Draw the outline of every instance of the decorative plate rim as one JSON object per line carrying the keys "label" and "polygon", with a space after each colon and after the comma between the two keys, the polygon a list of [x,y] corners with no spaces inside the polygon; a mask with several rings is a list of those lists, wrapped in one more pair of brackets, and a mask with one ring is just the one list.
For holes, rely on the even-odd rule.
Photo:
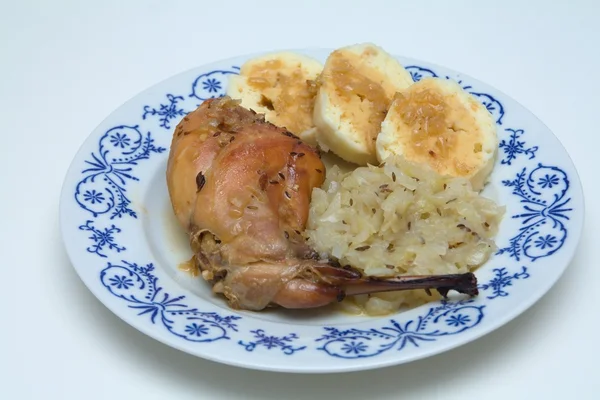
{"label": "decorative plate rim", "polygon": [[[257,52],[224,59],[197,67],[186,70],[166,79],[162,80],[139,93],[125,102],[117,108],[103,120],[98,125],[88,136],[79,147],[71,163],[65,176],[61,190],[59,209],[59,217],[61,234],[63,239],[63,243],[73,267],[88,289],[93,293],[95,297],[122,320],[147,335],[163,343],[180,350],[209,360],[240,367],[269,371],[301,373],[329,373],[346,372],[379,368],[406,363],[412,361],[429,357],[458,347],[477,339],[502,326],[509,322],[528,309],[553,287],[571,263],[578,249],[583,228],[583,223],[585,215],[585,203],[583,194],[583,190],[579,176],[573,161],[560,141],[548,127],[535,115],[515,100],[508,96],[504,93],[476,79],[453,70],[433,63],[418,60],[414,59],[410,59],[413,65],[406,65],[407,69],[410,67],[419,68],[423,70],[436,71],[445,71],[450,72],[452,77],[462,77],[478,87],[482,86],[486,87],[496,95],[509,100],[509,103],[516,105],[520,113],[524,111],[528,118],[534,120],[534,124],[542,128],[544,138],[549,133],[551,138],[556,141],[556,146],[554,146],[552,151],[557,151],[563,159],[562,167],[568,170],[568,173],[561,169],[564,175],[564,179],[566,186],[562,196],[564,196],[570,188],[570,197],[567,202],[575,199],[571,204],[576,204],[577,208],[576,214],[578,223],[570,223],[569,228],[569,245],[561,252],[561,266],[557,274],[549,279],[538,280],[535,286],[531,288],[529,294],[525,297],[524,301],[493,318],[489,318],[484,324],[478,326],[480,319],[473,326],[478,325],[476,329],[471,330],[467,328],[460,331],[460,339],[454,340],[446,341],[441,345],[430,346],[408,353],[397,353],[398,355],[394,357],[381,358],[370,356],[361,359],[360,352],[363,351],[357,341],[348,342],[348,337],[358,337],[370,334],[368,331],[357,329],[358,333],[353,333],[336,337],[335,334],[327,344],[328,346],[331,341],[334,345],[343,343],[347,348],[349,352],[354,352],[356,355],[353,360],[359,362],[350,362],[334,364],[315,365],[295,365],[294,361],[283,365],[276,363],[272,363],[274,353],[264,353],[255,357],[256,362],[252,363],[243,358],[241,360],[235,357],[223,357],[220,353],[216,355],[210,352],[203,352],[201,347],[190,348],[190,342],[183,340],[174,340],[174,337],[167,336],[163,333],[157,333],[157,325],[151,324],[143,323],[120,302],[116,302],[114,298],[109,298],[106,289],[108,288],[111,294],[127,301],[132,301],[120,292],[116,294],[112,291],[111,287],[114,289],[119,284],[125,287],[125,291],[134,286],[127,282],[135,280],[135,276],[140,277],[146,275],[153,276],[151,268],[140,275],[140,271],[148,268],[144,266],[146,264],[129,264],[125,266],[109,262],[108,266],[102,267],[101,280],[102,274],[109,273],[104,271],[113,268],[123,268],[133,274],[125,277],[119,282],[120,276],[116,275],[112,277],[118,281],[117,284],[98,285],[98,281],[91,281],[78,266],[80,256],[76,253],[82,249],[76,249],[69,245],[68,237],[72,235],[70,222],[67,216],[70,210],[76,204],[67,204],[73,200],[72,194],[73,190],[71,179],[76,175],[81,166],[75,163],[81,158],[84,150],[95,148],[92,144],[104,133],[104,137],[108,137],[108,132],[113,129],[120,128],[132,128],[133,126],[115,126],[108,131],[103,127],[106,125],[116,125],[109,123],[119,111],[125,109],[145,97],[149,97],[155,91],[169,82],[181,79],[185,76],[194,74],[202,76],[209,75],[216,70],[223,69],[223,65],[229,65],[233,66],[236,60],[247,59],[267,52]],[[268,350],[274,348],[281,351],[282,354],[291,355],[296,352],[301,353],[306,348],[295,342],[298,338],[294,332],[290,335],[279,334],[279,336],[269,336],[269,333],[259,328],[250,331],[246,333],[252,332],[255,336],[247,336],[237,342],[233,339],[230,343],[235,346],[239,345],[245,347],[246,351],[251,352],[258,346],[268,347]],[[437,304],[440,309],[440,303],[430,303],[407,312],[379,318],[368,319],[364,322],[354,324],[359,325],[373,322],[372,326],[390,325],[391,320],[393,323],[394,318],[406,320],[406,316],[413,316],[414,319],[408,321],[407,326],[419,317],[419,325],[423,315],[417,315],[416,310],[420,310],[424,311],[430,307],[430,314]],[[403,322],[393,326],[385,326],[381,328],[380,334],[384,335],[391,331],[396,330],[394,334],[390,334],[391,339],[385,339],[385,335],[380,337],[386,340],[396,340],[391,348],[394,348],[399,341],[402,340],[402,349],[405,344],[405,340],[427,340],[432,338],[425,337],[431,333],[423,332],[415,332],[416,339],[405,339],[412,337],[408,333],[414,333],[407,331],[402,331]],[[487,304],[480,303],[455,303],[450,304],[449,308],[442,308],[436,312],[445,314],[454,312],[458,309],[474,309],[480,306],[479,313]],[[198,338],[205,334],[204,331],[208,329],[203,324],[185,325],[185,331],[171,332],[180,337],[194,335],[198,334]],[[318,53],[322,53],[332,51],[329,49],[312,48],[314,49],[298,49],[280,50],[287,51],[298,52],[311,55]],[[509,283],[513,280],[524,279],[529,277],[527,270],[524,266],[522,272],[517,271],[512,275],[508,273]],[[532,168],[527,171],[530,174],[525,178],[526,173],[524,169],[522,178],[526,181],[526,179],[530,179],[532,174],[539,168],[552,168],[552,166],[545,165],[537,163],[527,163],[526,169],[532,165],[539,164],[538,168]],[[335,354],[329,352],[325,345],[320,349],[308,349],[311,350],[324,350],[330,355],[334,355],[337,357],[345,351],[337,347],[334,351]],[[452,324],[456,324],[456,328],[460,328],[464,321],[459,318],[461,314],[453,315]],[[156,115],[161,113],[154,108],[149,108],[147,111],[144,106],[144,120],[147,112],[152,115]],[[188,290],[181,288],[181,292],[185,292],[188,297],[198,304],[198,299],[193,297]],[[81,228],[87,224],[84,224],[79,227],[83,231],[92,231],[93,236],[97,234],[91,225],[86,228]],[[555,175],[552,175],[552,182],[547,174],[549,188],[559,183],[554,183],[554,179]],[[525,155],[531,156],[531,148],[522,151],[516,155],[525,153]],[[514,142],[519,143],[517,133],[518,129],[512,129],[515,136]],[[473,316],[467,314],[463,319],[467,317],[467,322],[472,317],[474,322],[476,317],[475,313]],[[141,147],[142,141],[147,139],[143,137],[141,132],[137,131],[140,135],[139,143]],[[194,95],[196,81],[200,78],[197,77],[193,85],[191,97]],[[560,243],[555,251],[561,248],[567,236],[565,231],[564,241]],[[272,326],[269,322],[259,320],[262,325]],[[162,317],[170,312],[166,309],[160,312]],[[393,56],[404,61],[410,58],[399,56]],[[150,135],[148,135],[149,147],[153,143]],[[197,312],[200,314],[206,314],[209,312],[203,312],[191,310],[184,311]],[[552,243],[556,246],[556,237],[555,241],[547,243],[550,249]],[[206,308],[216,308],[208,302]],[[517,184],[520,177],[513,181],[513,186]],[[233,326],[237,326],[231,319],[228,323]],[[236,315],[235,311],[231,310],[227,314]],[[153,259],[152,254],[147,256],[148,261]],[[498,120],[500,123],[504,115],[504,111]],[[126,136],[119,136],[117,132],[116,140]],[[428,323],[434,319],[432,316],[430,319],[423,323]],[[171,328],[176,329],[171,320]],[[170,131],[166,133],[170,140]],[[243,318],[251,318],[248,316],[243,314]],[[92,199],[96,194],[90,193]],[[274,324],[283,325],[280,321]],[[534,146],[536,150],[533,153],[538,150],[538,146]],[[215,325],[219,327],[222,321]],[[97,199],[105,200],[102,196]],[[517,266],[511,261],[510,265]],[[96,254],[100,256],[98,248]],[[218,313],[223,311],[217,308]],[[442,333],[451,335],[455,333]],[[138,124],[133,129],[137,130]],[[399,328],[402,333],[397,333]],[[505,187],[511,187],[507,183]],[[458,304],[453,308],[452,304]],[[325,326],[319,326],[319,328],[325,328]],[[168,116],[165,121],[169,122]],[[541,216],[546,209],[540,213]],[[396,334],[398,337],[391,337]],[[428,66],[424,68],[418,66]],[[209,70],[213,72],[203,72]],[[154,264],[159,264],[159,262],[154,262]],[[181,332],[183,336],[177,334]],[[227,336],[225,332],[223,338]],[[273,338],[273,343],[269,342]],[[482,92],[483,96],[487,94]],[[535,261],[536,257],[531,259]],[[508,214],[505,219],[509,218]],[[131,145],[127,142],[127,146]],[[526,151],[530,151],[529,155]],[[561,209],[557,211],[565,211]],[[549,255],[553,255],[552,251]],[[258,361],[262,358],[262,362]],[[151,113],[154,109],[154,114]],[[119,257],[114,258],[119,260]],[[147,265],[152,265],[152,262]],[[204,315],[203,318],[208,318]],[[123,312],[124,309],[128,311]],[[386,332],[384,330],[389,328]],[[497,296],[503,296],[502,294]],[[558,167],[553,167],[559,169]],[[327,336],[327,334],[322,335]]]}

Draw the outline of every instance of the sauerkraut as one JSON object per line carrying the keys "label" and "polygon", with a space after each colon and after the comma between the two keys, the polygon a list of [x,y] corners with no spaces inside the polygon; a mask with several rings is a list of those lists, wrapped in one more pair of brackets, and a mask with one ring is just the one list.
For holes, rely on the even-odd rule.
{"label": "sauerkraut", "polygon": [[[399,156],[391,156],[380,166],[360,167],[345,174],[336,166],[329,168],[323,186],[313,191],[306,233],[309,244],[324,258],[332,257],[361,270],[367,275],[376,277],[465,273],[476,269],[487,261],[496,248],[493,240],[505,209],[473,190],[467,179],[442,176],[426,166],[409,162]],[[347,311],[355,313],[364,312],[370,315],[380,315],[394,312],[403,307],[412,307],[440,297],[415,290],[356,296],[346,299],[341,305]]]}

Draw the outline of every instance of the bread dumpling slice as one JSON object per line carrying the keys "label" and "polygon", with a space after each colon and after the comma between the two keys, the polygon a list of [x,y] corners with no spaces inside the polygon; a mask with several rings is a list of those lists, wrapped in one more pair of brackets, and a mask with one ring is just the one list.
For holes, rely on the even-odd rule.
{"label": "bread dumpling slice", "polygon": [[486,182],[494,166],[498,145],[496,123],[486,107],[454,81],[441,78],[425,78],[396,94],[389,110],[381,126],[381,132],[376,141],[377,159],[382,162],[391,155],[401,155],[409,161],[427,164],[440,174],[470,179],[474,190],[481,190]]}
{"label": "bread dumpling slice", "polygon": [[341,48],[331,53],[326,62],[319,81],[319,87],[314,106],[313,120],[317,128],[316,139],[323,150],[329,150],[347,161],[360,165],[377,164],[375,143],[388,109],[395,93],[408,87],[413,83],[410,73],[393,57],[379,47],[368,43]]}
{"label": "bread dumpling slice", "polygon": [[227,95],[234,99],[239,99],[243,107],[254,110],[258,113],[264,113],[267,121],[286,129],[297,135],[302,135],[305,131],[314,132],[314,126],[312,116],[316,91],[316,81],[324,66],[318,61],[307,56],[290,52],[279,52],[262,56],[249,60],[241,67],[239,75],[234,75],[230,77],[227,91]]}

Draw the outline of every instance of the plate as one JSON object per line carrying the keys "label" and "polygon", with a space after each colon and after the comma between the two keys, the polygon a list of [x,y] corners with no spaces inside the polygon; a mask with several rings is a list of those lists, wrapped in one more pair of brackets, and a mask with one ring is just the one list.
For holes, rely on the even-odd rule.
{"label": "plate", "polygon": [[[455,297],[383,317],[350,316],[328,310],[240,312],[228,308],[222,298],[212,295],[207,283],[178,270],[177,265],[191,256],[186,237],[176,224],[167,193],[165,172],[172,132],[180,119],[206,99],[224,95],[229,75],[238,74],[240,64],[257,55],[247,55],[222,61],[190,70],[155,85],[118,108],[94,130],[75,156],[65,178],[60,204],[60,218],[63,240],[73,266],[89,290],[116,315],[145,334],[188,353],[214,361],[249,368],[284,372],[315,373],[363,370],[399,364],[426,357],[463,345],[503,325],[530,307],[559,279],[573,257],[581,232],[584,213],[583,195],[578,175],[567,153],[547,127],[515,101],[497,90],[470,77],[443,67],[404,57],[397,57],[416,81],[425,77],[440,77],[455,80],[484,104],[496,120],[499,137],[499,152],[495,168],[485,193],[507,208],[496,241],[499,251],[476,272],[481,294],[473,299]],[[331,50],[293,50],[324,61]]]}

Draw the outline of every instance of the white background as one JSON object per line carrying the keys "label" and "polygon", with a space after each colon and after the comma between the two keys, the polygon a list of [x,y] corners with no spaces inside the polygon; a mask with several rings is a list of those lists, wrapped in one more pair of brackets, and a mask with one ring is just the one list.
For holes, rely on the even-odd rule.
{"label": "white background", "polygon": [[[2,256],[0,286],[0,399],[173,399],[236,398],[457,399],[600,398],[600,367],[599,256],[592,251],[598,247],[600,216],[596,204],[600,151],[600,2],[588,1],[493,1],[293,1],[100,1],[86,2],[2,0],[0,7],[0,203],[0,243]],[[487,82],[522,103],[554,131],[574,159],[586,194],[586,224],[578,253],[561,280],[540,302],[514,321],[480,340],[430,359],[381,370],[337,375],[290,375],[243,370],[198,359],[154,341],[124,323],[104,308],[83,286],[66,257],[58,230],[58,199],[62,181],[73,155],[92,129],[115,108],[144,89],[183,70],[223,58],[251,52],[304,47],[337,47],[363,41],[374,41],[388,51],[444,65]]]}

